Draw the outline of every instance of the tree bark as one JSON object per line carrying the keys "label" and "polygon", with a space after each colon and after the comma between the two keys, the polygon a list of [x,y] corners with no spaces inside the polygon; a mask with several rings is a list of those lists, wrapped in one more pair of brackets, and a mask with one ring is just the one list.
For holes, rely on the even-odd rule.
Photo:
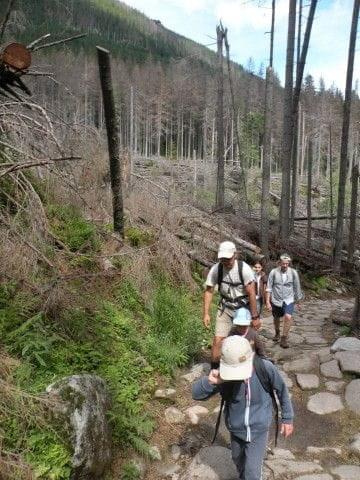
{"label": "tree bark", "polygon": [[223,210],[225,201],[224,190],[224,142],[223,119],[224,115],[223,110],[223,94],[224,96],[223,87],[224,80],[223,63],[223,42],[226,31],[221,24],[216,28],[217,34],[217,60],[218,64],[217,73],[217,107],[216,114],[217,136],[217,163],[218,161],[217,176],[216,201],[215,208],[218,210]]}
{"label": "tree bark", "polygon": [[359,13],[360,0],[354,0],[354,4],[350,37],[347,70],[346,81],[345,98],[343,106],[343,118],[341,144],[340,157],[339,183],[338,186],[338,203],[335,242],[333,258],[333,268],[336,273],[341,270],[341,254],[343,239],[343,218],[345,207],[345,196],[347,169],[348,145],[350,117],[351,101],[353,73],[357,28]]}
{"label": "tree bark", "polygon": [[[292,142],[292,186],[291,184],[292,190],[291,215],[290,225],[292,229],[293,219],[295,215],[296,206],[297,180],[297,160],[298,138],[297,132],[298,128],[298,117],[300,96],[304,70],[310,38],[311,31],[317,3],[317,0],[311,0],[311,4],[308,18],[307,20],[303,43],[300,56],[298,59],[296,75],[296,82],[293,94],[292,104],[293,114],[292,121],[294,122],[288,127],[291,132]],[[301,12],[299,15],[299,27],[301,30]],[[299,38],[298,41],[298,56],[300,51],[299,42]],[[300,13],[302,6],[302,1],[300,7]]]}
{"label": "tree bark", "polygon": [[311,247],[312,220],[311,213],[311,208],[312,206],[311,201],[312,179],[313,156],[313,144],[312,140],[309,140],[308,153],[308,171],[307,194],[307,248],[310,249]]}
{"label": "tree bark", "polygon": [[357,209],[358,188],[359,176],[359,169],[358,165],[354,165],[352,169],[352,181],[351,202],[350,217],[349,226],[348,249],[348,262],[352,264],[355,247],[356,221]]}
{"label": "tree bark", "polygon": [[108,142],[111,184],[112,194],[114,231],[120,234],[123,239],[124,235],[124,214],[122,192],[121,170],[119,156],[120,149],[119,142],[118,119],[115,106],[111,74],[111,64],[109,51],[97,46],[99,71],[102,91]]}
{"label": "tree bark", "polygon": [[291,170],[292,135],[293,129],[293,110],[292,106],[293,98],[293,79],[294,57],[295,32],[296,26],[296,0],[289,0],[288,32],[287,41],[286,69],[285,76],[284,102],[283,117],[283,130],[282,153],[282,179],[281,200],[279,216],[280,232],[280,237],[283,244],[286,244],[289,236],[289,222],[290,200]]}

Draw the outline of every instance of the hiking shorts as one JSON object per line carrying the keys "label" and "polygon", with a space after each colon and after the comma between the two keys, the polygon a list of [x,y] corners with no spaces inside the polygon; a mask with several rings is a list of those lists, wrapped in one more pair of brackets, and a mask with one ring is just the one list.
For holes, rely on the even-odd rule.
{"label": "hiking shorts", "polygon": [[232,322],[235,310],[231,309],[227,307],[223,308],[222,307],[218,309],[215,324],[215,336],[222,337],[227,337],[232,327]]}
{"label": "hiking shorts", "polygon": [[294,302],[286,305],[285,301],[281,307],[272,304],[272,311],[273,317],[278,318],[282,317],[287,314],[288,315],[292,316],[294,312],[294,308],[295,306]]}

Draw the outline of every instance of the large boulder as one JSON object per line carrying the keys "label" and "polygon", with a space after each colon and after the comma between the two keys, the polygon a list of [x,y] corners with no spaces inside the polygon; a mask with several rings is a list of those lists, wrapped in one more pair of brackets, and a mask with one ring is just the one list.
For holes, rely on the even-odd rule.
{"label": "large boulder", "polygon": [[110,398],[104,380],[95,375],[84,374],[67,377],[47,387],[46,391],[55,404],[61,405],[61,409],[56,414],[63,418],[69,432],[69,439],[73,449],[71,480],[92,480],[102,478],[111,461],[112,456],[111,445],[111,434],[107,418],[107,412],[110,406]]}
{"label": "large boulder", "polygon": [[347,385],[345,393],[345,399],[348,406],[353,412],[359,415],[360,415],[360,379],[355,379],[357,380],[353,380]]}
{"label": "large boulder", "polygon": [[220,446],[214,446],[202,448],[194,458],[187,470],[181,478],[181,480],[237,480],[239,477],[231,456],[231,450]]}
{"label": "large boulder", "polygon": [[331,347],[331,352],[344,351],[359,351],[360,349],[360,341],[358,338],[354,337],[339,337],[334,343]]}

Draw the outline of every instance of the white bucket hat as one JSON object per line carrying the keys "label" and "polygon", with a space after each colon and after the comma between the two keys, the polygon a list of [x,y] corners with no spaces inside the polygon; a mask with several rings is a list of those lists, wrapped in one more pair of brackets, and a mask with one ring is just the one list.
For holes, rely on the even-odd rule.
{"label": "white bucket hat", "polygon": [[241,309],[236,310],[235,314],[233,318],[233,325],[245,326],[249,326],[251,323],[251,316],[249,310],[246,308],[239,308]]}
{"label": "white bucket hat", "polygon": [[230,241],[224,241],[219,245],[218,254],[218,259],[225,258],[232,258],[236,252],[236,247],[234,243]]}
{"label": "white bucket hat", "polygon": [[238,335],[235,335],[228,337],[223,341],[222,348],[222,353],[220,361],[220,378],[225,381],[238,380],[244,380],[251,377],[253,366],[253,361],[254,353],[248,340]]}

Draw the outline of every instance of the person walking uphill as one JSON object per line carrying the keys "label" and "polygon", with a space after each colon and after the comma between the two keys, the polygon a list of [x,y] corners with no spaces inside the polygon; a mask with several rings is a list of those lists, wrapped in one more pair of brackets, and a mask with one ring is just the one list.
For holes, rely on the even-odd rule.
{"label": "person walking uphill", "polygon": [[272,411],[273,407],[271,395],[265,389],[261,379],[259,362],[270,380],[271,386],[276,393],[281,406],[281,432],[286,438],[293,433],[293,409],[287,388],[277,368],[269,361],[256,358],[249,342],[243,337],[235,335],[226,338],[222,345],[222,353],[219,370],[212,370],[208,377],[203,377],[194,383],[192,389],[192,396],[194,400],[205,400],[219,392],[225,401],[225,424],[231,435],[231,443],[232,457],[239,474],[239,480],[261,480],[263,463],[265,455],[268,435],[272,419]]}
{"label": "person walking uphill", "polygon": [[247,308],[250,310],[253,328],[259,329],[261,325],[260,317],[257,310],[254,273],[249,265],[242,261],[237,260],[236,255],[236,247],[234,243],[226,240],[219,245],[218,256],[219,262],[214,265],[210,270],[205,283],[206,287],[203,302],[203,322],[206,328],[209,328],[211,320],[209,312],[214,292],[215,286],[218,285],[220,300],[216,318],[215,331],[215,335],[212,347],[212,354],[211,369],[218,368],[222,341],[228,334],[232,326],[232,320],[236,310],[240,308]]}
{"label": "person walking uphill", "polygon": [[[274,342],[280,341],[280,346],[284,348],[289,348],[288,337],[292,323],[292,319],[295,303],[299,302],[303,297],[300,283],[299,276],[296,270],[290,267],[291,259],[287,254],[280,255],[280,266],[272,270],[269,275],[266,291],[266,304],[268,309],[272,311],[275,330]],[[283,317],[283,334],[280,338],[280,325],[281,317]]]}

